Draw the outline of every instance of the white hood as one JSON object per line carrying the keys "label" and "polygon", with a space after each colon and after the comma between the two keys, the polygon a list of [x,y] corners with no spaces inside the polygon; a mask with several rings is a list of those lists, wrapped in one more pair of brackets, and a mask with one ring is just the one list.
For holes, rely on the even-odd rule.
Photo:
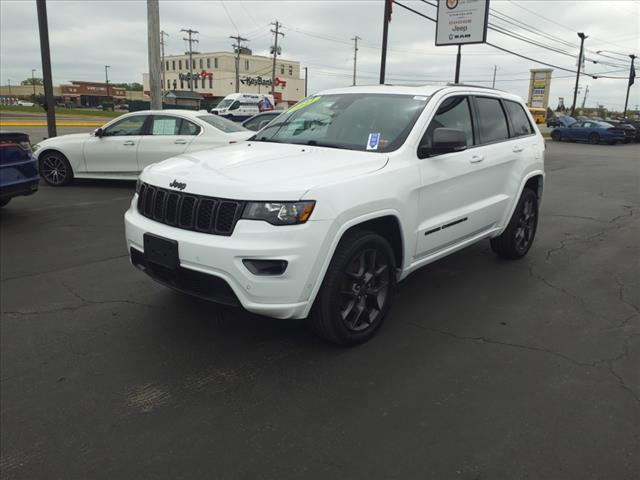
{"label": "white hood", "polygon": [[388,157],[384,154],[299,145],[258,142],[245,142],[240,144],[178,156],[150,166],[141,173],[141,180],[166,189],[173,180],[186,184],[185,192],[203,195],[241,200],[298,200],[307,191],[315,186],[341,181],[348,178],[369,173],[384,167]]}

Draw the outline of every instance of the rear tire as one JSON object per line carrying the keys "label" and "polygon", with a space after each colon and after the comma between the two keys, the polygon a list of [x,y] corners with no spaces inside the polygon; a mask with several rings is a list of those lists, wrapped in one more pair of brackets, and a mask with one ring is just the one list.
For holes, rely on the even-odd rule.
{"label": "rear tire", "polygon": [[377,332],[390,308],[395,288],[395,257],[391,247],[385,238],[373,232],[362,230],[354,230],[346,234],[341,240],[333,256],[314,304],[309,320],[310,326],[317,335],[342,346],[356,345],[368,341]]}
{"label": "rear tire", "polygon": [[554,130],[551,134],[551,139],[554,141],[562,141],[561,135],[559,132],[555,131]]}
{"label": "rear tire", "polygon": [[490,240],[491,248],[499,257],[507,259],[519,259],[525,256],[533,243],[537,229],[538,215],[538,199],[536,193],[531,189],[525,188],[520,198],[508,225],[504,232],[501,235]]}
{"label": "rear tire", "polygon": [[41,177],[45,180],[46,183],[52,186],[62,186],[69,185],[73,180],[74,174],[69,162],[65,156],[61,153],[56,151],[45,151],[39,157],[39,169]]}
{"label": "rear tire", "polygon": [[600,142],[600,135],[596,133],[591,133],[588,138],[589,139],[589,143],[594,144],[599,144]]}

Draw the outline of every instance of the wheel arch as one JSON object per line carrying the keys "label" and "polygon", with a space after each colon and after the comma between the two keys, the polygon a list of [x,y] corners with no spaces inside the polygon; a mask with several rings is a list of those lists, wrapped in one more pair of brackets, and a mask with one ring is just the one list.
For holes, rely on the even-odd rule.
{"label": "wheel arch", "polygon": [[395,210],[385,210],[357,217],[342,224],[336,233],[326,255],[325,260],[317,277],[313,289],[309,295],[308,302],[304,315],[308,315],[322,285],[330,263],[340,243],[348,232],[359,229],[364,230],[368,230],[381,235],[389,242],[394,253],[394,259],[396,263],[396,269],[403,270],[403,263],[406,257],[406,237],[403,230],[399,212]]}
{"label": "wheel arch", "polygon": [[538,200],[538,205],[541,205],[544,187],[544,180],[545,174],[543,170],[535,170],[530,172],[523,178],[517,191],[517,195],[515,195],[506,216],[502,219],[502,228],[493,235],[493,237],[499,236],[507,226],[514,212],[520,198],[525,188],[530,188],[536,193]]}

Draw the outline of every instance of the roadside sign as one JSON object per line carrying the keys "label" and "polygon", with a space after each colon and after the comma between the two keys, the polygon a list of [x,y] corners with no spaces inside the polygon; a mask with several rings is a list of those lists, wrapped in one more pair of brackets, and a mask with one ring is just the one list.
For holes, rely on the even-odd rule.
{"label": "roadside sign", "polygon": [[436,46],[471,44],[486,42],[489,8],[489,0],[438,0],[436,32]]}

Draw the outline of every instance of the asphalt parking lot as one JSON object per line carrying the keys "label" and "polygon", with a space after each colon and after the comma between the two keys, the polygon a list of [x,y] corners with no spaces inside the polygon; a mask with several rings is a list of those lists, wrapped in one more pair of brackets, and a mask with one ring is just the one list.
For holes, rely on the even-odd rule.
{"label": "asphalt parking lot", "polygon": [[527,258],[516,262],[499,261],[485,241],[418,271],[402,283],[393,309],[378,337],[358,348],[341,349],[313,337],[301,321],[279,321],[200,301],[165,289],[130,266],[125,248],[122,215],[129,204],[134,184],[84,181],[60,190],[43,186],[36,196],[16,199],[0,213],[1,303],[1,478],[136,479],[432,478],[437,479],[637,479],[640,471],[640,227],[639,203],[640,153],[639,145],[597,146],[547,142],[547,179],[537,239]]}

